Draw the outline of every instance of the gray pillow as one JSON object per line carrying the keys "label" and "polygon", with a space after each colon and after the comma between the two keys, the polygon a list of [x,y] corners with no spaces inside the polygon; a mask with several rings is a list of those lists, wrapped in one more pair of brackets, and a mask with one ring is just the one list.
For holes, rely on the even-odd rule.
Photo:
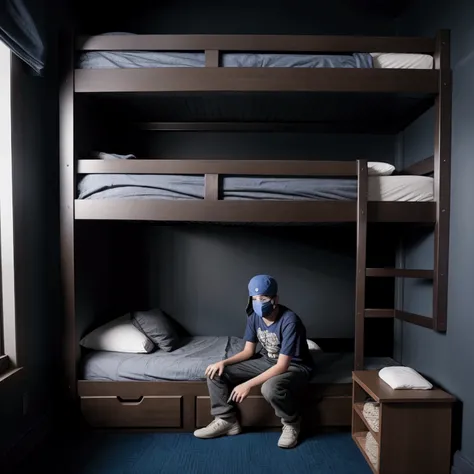
{"label": "gray pillow", "polygon": [[171,319],[164,314],[160,309],[152,309],[147,311],[140,311],[132,312],[132,320],[133,324],[155,343],[162,351],[170,352],[179,347],[179,337]]}

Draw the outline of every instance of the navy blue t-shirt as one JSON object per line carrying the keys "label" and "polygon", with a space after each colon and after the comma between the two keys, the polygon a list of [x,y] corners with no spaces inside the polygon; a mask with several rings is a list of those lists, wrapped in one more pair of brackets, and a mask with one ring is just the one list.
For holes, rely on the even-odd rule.
{"label": "navy blue t-shirt", "polygon": [[244,340],[254,343],[260,342],[263,347],[263,351],[268,358],[276,363],[280,354],[292,356],[291,365],[299,365],[311,371],[313,365],[306,338],[306,329],[300,318],[292,311],[285,306],[279,305],[279,314],[277,318],[271,325],[267,325],[264,320],[253,312],[248,318],[244,338]]}

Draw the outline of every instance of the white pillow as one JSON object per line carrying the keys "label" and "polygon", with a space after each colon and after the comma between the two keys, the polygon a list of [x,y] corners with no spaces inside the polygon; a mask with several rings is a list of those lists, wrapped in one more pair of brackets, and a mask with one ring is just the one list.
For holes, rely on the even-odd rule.
{"label": "white pillow", "polygon": [[307,338],[307,343],[310,351],[317,351],[321,350],[320,346],[313,341],[308,339]]}
{"label": "white pillow", "polygon": [[96,159],[109,160],[119,160],[136,159],[136,156],[132,154],[123,155],[114,153],[109,153],[95,151],[91,153],[91,156]]}
{"label": "white pillow", "polygon": [[149,353],[153,351],[155,347],[154,343],[144,334],[133,325],[130,314],[126,314],[107,323],[97,328],[81,339],[80,344],[84,347],[89,349],[107,351],[134,353]]}
{"label": "white pillow", "polygon": [[395,166],[389,163],[381,162],[368,162],[368,175],[371,176],[388,176],[392,174],[395,170]]}
{"label": "white pillow", "polygon": [[380,370],[378,376],[393,389],[405,389],[428,390],[433,388],[433,385],[416,371],[410,367],[398,366],[393,366],[389,367],[386,367]]}

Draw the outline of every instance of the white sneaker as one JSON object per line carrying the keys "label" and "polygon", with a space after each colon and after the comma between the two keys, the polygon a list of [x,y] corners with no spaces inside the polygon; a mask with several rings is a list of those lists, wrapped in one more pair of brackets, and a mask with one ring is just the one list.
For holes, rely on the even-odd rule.
{"label": "white sneaker", "polygon": [[241,433],[241,428],[238,421],[230,422],[220,418],[215,418],[209,425],[203,428],[197,430],[193,433],[197,438],[208,439],[213,438],[225,435],[233,436]]}
{"label": "white sneaker", "polygon": [[298,437],[300,432],[300,426],[301,422],[300,417],[296,422],[292,423],[287,423],[283,422],[282,434],[279,439],[278,446],[282,448],[291,448],[295,447],[298,441]]}

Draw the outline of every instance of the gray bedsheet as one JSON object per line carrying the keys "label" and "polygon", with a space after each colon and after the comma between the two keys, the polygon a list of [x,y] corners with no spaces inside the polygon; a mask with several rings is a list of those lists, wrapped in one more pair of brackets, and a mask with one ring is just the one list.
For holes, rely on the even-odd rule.
{"label": "gray bedsheet", "polygon": [[[373,68],[372,56],[367,53],[360,53],[337,55],[280,54],[229,53],[221,55],[221,67],[244,67],[263,68],[270,67],[293,68]],[[81,69],[143,68],[180,67],[205,67],[205,53],[157,52],[135,51],[126,52],[116,51],[90,51],[79,55],[77,67]]]}
{"label": "gray bedsheet", "polygon": [[[183,339],[182,347],[170,353],[159,351],[149,354],[134,354],[99,351],[92,351],[84,357],[82,365],[82,378],[88,380],[123,381],[205,381],[204,374],[206,367],[210,364],[231,356],[240,351],[244,345],[243,339],[236,337],[217,337],[202,336]],[[315,371],[311,383],[350,383],[354,362],[353,353],[324,353],[320,351],[311,352],[315,363]],[[366,360],[367,369],[375,369],[396,364],[391,358],[373,358]]]}
{"label": "gray bedsheet", "polygon": [[[222,185],[222,199],[227,200],[355,200],[357,196],[357,180],[344,178],[316,178],[250,177],[224,177]],[[84,176],[78,185],[79,199],[110,199],[114,198],[155,199],[171,199],[175,200],[204,198],[204,176],[166,175],[93,174]]]}

